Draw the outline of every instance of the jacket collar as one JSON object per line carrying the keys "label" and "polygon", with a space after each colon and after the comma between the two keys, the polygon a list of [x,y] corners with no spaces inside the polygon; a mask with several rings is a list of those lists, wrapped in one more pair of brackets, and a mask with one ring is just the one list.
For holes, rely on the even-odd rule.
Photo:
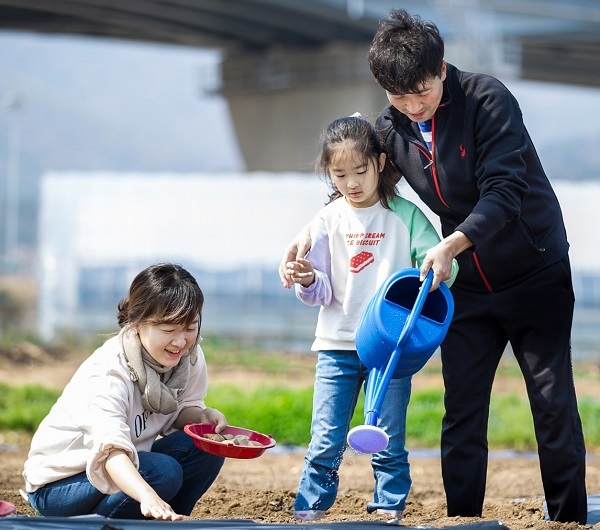
{"label": "jacket collar", "polygon": [[447,67],[446,72],[446,78],[444,82],[443,94],[440,105],[446,107],[456,101],[464,97],[460,88],[460,72],[456,67],[449,63],[446,63]]}

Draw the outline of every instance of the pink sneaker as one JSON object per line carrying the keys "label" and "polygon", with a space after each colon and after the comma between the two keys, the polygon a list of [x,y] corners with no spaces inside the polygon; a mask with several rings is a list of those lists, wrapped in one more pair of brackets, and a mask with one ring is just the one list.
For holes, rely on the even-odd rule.
{"label": "pink sneaker", "polygon": [[299,511],[294,511],[294,515],[295,519],[306,521],[314,521],[322,519],[325,515],[325,510],[301,510]]}

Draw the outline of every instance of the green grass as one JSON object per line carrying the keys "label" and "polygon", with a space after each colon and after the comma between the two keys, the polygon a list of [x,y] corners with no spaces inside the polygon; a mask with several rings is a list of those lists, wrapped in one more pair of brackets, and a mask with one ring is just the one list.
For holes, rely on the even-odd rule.
{"label": "green grass", "polygon": [[312,387],[296,390],[287,389],[277,385],[248,389],[230,385],[212,385],[210,389],[210,399],[207,399],[207,404],[221,410],[226,416],[230,424],[270,434],[282,445],[307,445],[310,440],[310,426],[312,399]]}
{"label": "green grass", "polygon": [[[292,390],[276,386],[271,386],[245,390],[227,385],[213,385],[210,392],[210,405],[218,408],[225,414],[232,425],[242,426],[270,434],[282,445],[307,445],[310,440],[310,427],[312,396],[312,388]],[[488,432],[490,449],[507,449],[519,451],[535,451],[536,444],[528,399],[513,394],[492,395]],[[443,412],[443,389],[427,389],[413,391],[407,417],[407,446],[422,448],[439,447],[441,423]],[[600,400],[582,396],[578,402],[588,448],[600,447]],[[361,397],[350,425],[354,426],[363,423],[363,401]]]}
{"label": "green grass", "polygon": [[[294,355],[288,356],[266,353],[259,348],[249,346],[233,339],[221,338],[210,335],[205,337],[201,344],[208,366],[218,366],[222,368],[231,367],[237,369],[247,369],[274,375],[288,373],[293,369],[307,369],[306,364],[298,362],[294,363]],[[309,368],[314,373],[314,365]]]}
{"label": "green grass", "polygon": [[50,409],[58,397],[60,393],[48,389],[38,385],[30,385],[19,387],[13,387],[0,383],[0,429],[6,429],[28,431],[34,431]]}
{"label": "green grass", "polygon": [[[267,354],[257,349],[249,349],[233,342],[207,337],[202,345],[209,365],[217,365],[221,368],[246,369],[274,376],[271,383],[259,387],[216,383],[210,385],[207,404],[218,408],[225,413],[230,424],[249,428],[273,435],[280,445],[305,445],[309,444],[312,400],[312,386],[301,388],[289,388],[277,382],[277,374],[314,372],[314,364],[299,361],[299,357]],[[534,450],[536,446],[530,409],[526,398],[512,392],[504,393],[492,392],[488,433],[490,449]],[[59,392],[36,386],[12,387],[0,383],[0,429],[33,432],[57,399]],[[415,448],[439,447],[441,423],[443,412],[443,389],[439,388],[413,389],[407,420],[407,446]],[[588,449],[600,448],[600,399],[587,395],[578,394],[579,407]],[[501,363],[497,373],[499,377],[513,378],[522,384],[522,377],[515,361]],[[598,372],[575,366],[576,379],[597,384],[600,377]],[[363,423],[363,401],[361,397],[352,421],[352,426]],[[430,362],[423,370],[424,374],[439,374],[439,365]]]}
{"label": "green grass", "polygon": [[[310,426],[312,399],[312,388],[290,389],[277,385],[249,388],[230,385],[216,384],[211,386],[208,404],[218,408],[227,416],[230,424],[244,427],[270,434],[282,445],[307,445],[310,440]],[[488,435],[490,448],[532,451],[536,447],[531,415],[528,401],[513,394],[501,394],[492,397]],[[4,429],[33,432],[56,400],[60,393],[38,386],[11,387],[0,383],[0,430]],[[441,421],[443,414],[443,389],[414,390],[410,403],[407,420],[407,446],[421,448],[438,447]],[[584,396],[578,401],[588,448],[600,447],[600,400]],[[361,397],[352,421],[352,427],[363,422],[363,401]]]}

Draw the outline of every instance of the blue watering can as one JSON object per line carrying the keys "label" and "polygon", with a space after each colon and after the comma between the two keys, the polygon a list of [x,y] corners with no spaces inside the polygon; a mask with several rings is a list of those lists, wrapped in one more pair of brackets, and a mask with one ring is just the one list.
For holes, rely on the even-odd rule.
{"label": "blue watering can", "polygon": [[433,270],[429,271],[424,281],[420,282],[420,271],[414,268],[407,268],[394,273],[382,284],[364,311],[356,333],[356,348],[362,363],[370,370],[365,391],[365,422],[348,433],[347,441],[351,448],[364,453],[376,453],[386,448],[389,440],[387,433],[377,425],[383,400],[391,379],[411,376],[422,368],[440,345],[446,334],[453,316],[454,304],[449,288],[443,282],[435,291],[429,292],[433,279]]}

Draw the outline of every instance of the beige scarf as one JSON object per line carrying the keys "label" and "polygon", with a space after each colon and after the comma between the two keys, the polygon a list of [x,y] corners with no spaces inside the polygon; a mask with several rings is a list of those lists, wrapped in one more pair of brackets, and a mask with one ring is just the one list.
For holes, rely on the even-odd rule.
{"label": "beige scarf", "polygon": [[136,383],[142,395],[142,404],[146,410],[157,413],[168,414],[175,412],[178,406],[178,402],[185,390],[188,382],[190,366],[196,365],[197,357],[197,344],[190,349],[190,354],[184,355],[176,367],[168,368],[158,363],[143,347],[137,333],[132,330],[121,332],[121,342],[130,372],[130,378],[132,382]]}

